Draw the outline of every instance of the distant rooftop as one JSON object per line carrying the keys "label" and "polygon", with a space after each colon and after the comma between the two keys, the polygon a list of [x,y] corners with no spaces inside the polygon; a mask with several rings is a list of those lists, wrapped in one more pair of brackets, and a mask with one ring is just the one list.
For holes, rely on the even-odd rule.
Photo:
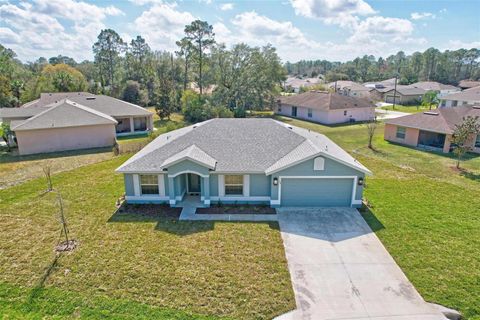
{"label": "distant rooftop", "polygon": [[318,91],[310,91],[296,95],[290,96],[285,96],[280,98],[280,102],[284,104],[327,111],[330,110],[345,109],[374,107],[372,102],[364,98],[360,98],[341,95],[337,93],[333,93],[322,91]]}

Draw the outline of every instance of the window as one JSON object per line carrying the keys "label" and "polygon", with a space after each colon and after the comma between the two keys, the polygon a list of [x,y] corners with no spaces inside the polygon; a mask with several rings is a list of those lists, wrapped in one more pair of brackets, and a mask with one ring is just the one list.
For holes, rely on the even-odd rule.
{"label": "window", "polygon": [[452,107],[456,107],[458,103],[459,102],[455,100],[451,102],[453,103],[452,104],[451,103]]}
{"label": "window", "polygon": [[278,112],[282,112],[281,104],[279,104],[278,107]]}
{"label": "window", "polygon": [[397,127],[396,136],[396,138],[403,139],[405,139],[406,129],[405,127]]}
{"label": "window", "polygon": [[312,118],[313,112],[314,111],[310,108],[308,108],[308,117],[311,118]]}
{"label": "window", "polygon": [[137,131],[145,131],[146,129],[146,118],[142,117],[143,118],[134,118],[134,130]]}
{"label": "window", "polygon": [[241,175],[225,175],[224,179],[225,189],[225,195],[243,195],[243,176]]}
{"label": "window", "polygon": [[298,116],[297,115],[297,107],[293,106],[292,107],[291,112],[291,116],[294,117]]}
{"label": "window", "polygon": [[140,178],[141,194],[144,195],[159,194],[158,177],[157,175],[140,175]]}
{"label": "window", "polygon": [[480,148],[480,134],[478,134],[476,138],[475,144],[475,148]]}
{"label": "window", "polygon": [[347,116],[347,111],[345,109],[344,114],[344,116]]}

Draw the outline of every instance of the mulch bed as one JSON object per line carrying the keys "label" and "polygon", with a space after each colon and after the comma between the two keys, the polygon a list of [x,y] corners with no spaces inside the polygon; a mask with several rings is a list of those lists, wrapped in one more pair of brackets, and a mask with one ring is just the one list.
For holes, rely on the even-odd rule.
{"label": "mulch bed", "polygon": [[276,214],[276,209],[266,206],[242,205],[244,206],[214,206],[207,208],[196,208],[196,214]]}
{"label": "mulch bed", "polygon": [[167,205],[157,204],[129,204],[123,203],[121,207],[118,209],[118,213],[123,214],[132,214],[145,216],[152,217],[161,217],[178,219],[183,208],[173,208]]}

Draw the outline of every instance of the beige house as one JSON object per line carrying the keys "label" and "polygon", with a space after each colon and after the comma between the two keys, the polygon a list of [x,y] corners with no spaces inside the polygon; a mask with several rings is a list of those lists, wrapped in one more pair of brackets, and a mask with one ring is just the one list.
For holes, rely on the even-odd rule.
{"label": "beige house", "polygon": [[453,93],[460,92],[461,90],[460,88],[450,85],[448,85],[433,81],[423,81],[421,82],[417,82],[410,85],[409,86],[414,88],[418,88],[422,89],[426,91],[434,91],[437,93],[437,97],[440,98]]}
{"label": "beige house", "polygon": [[426,91],[424,89],[407,86],[401,86],[397,85],[397,88],[390,88],[389,90],[385,90],[383,94],[384,100],[387,103],[394,103],[402,105],[415,104],[420,103]]}
{"label": "beige house", "polygon": [[298,95],[282,97],[275,108],[275,113],[281,115],[307,120],[324,124],[333,124],[373,120],[375,117],[375,107],[371,101],[363,98],[358,98],[322,91],[310,91]]}
{"label": "beige house", "polygon": [[370,92],[374,88],[369,88],[362,85],[358,83],[351,81],[335,81],[337,82],[332,82],[327,85],[328,89],[330,90],[346,96],[355,97],[370,98]]}
{"label": "beige house", "polygon": [[153,113],[139,106],[110,97],[101,95],[94,95],[83,92],[75,92],[71,93],[45,93],[41,95],[40,99],[30,102],[18,108],[0,108],[0,119],[5,123],[10,123],[11,128],[15,135],[20,154],[28,154],[90,148],[109,146],[113,145],[117,136],[146,133],[153,130]]}
{"label": "beige house", "polygon": [[464,90],[460,92],[455,93],[444,96],[441,100],[440,106],[441,108],[446,107],[454,107],[466,105],[480,105],[480,86],[479,86]]}
{"label": "beige house", "polygon": [[[480,107],[475,107],[465,106],[456,108],[441,108],[426,112],[417,113],[385,121],[384,138],[385,140],[410,146],[423,148],[429,150],[437,150],[446,153],[451,152],[451,139],[456,125],[461,123],[464,117],[471,116],[480,116]],[[474,153],[480,153],[480,133],[471,137],[470,142]]]}

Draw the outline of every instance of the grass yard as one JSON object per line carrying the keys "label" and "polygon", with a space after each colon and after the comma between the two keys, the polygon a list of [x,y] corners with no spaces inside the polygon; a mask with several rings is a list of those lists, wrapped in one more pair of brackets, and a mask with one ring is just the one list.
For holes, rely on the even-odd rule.
{"label": "grass yard", "polygon": [[[391,105],[387,106],[382,106],[381,109],[387,110],[391,110],[408,113],[416,113],[430,110],[430,106],[417,105],[407,106],[399,105],[395,105],[395,108]],[[433,105],[431,110],[436,109],[436,105]]]}
{"label": "grass yard", "polygon": [[202,315],[206,319],[228,318],[237,319],[267,319],[295,308],[295,304],[281,239],[277,223],[238,223],[182,222],[157,215],[115,214],[115,201],[123,191],[123,178],[113,173],[114,169],[127,159],[128,155],[53,175],[53,186],[62,191],[64,198],[71,236],[79,241],[79,246],[74,252],[65,254],[56,259],[52,249],[59,239],[60,226],[57,220],[53,194],[41,195],[46,186],[44,179],[36,179],[0,191],[0,313],[13,318],[27,315],[32,318],[53,317],[135,318],[190,319]]}
{"label": "grass yard", "polygon": [[383,140],[383,125],[379,125],[374,140],[375,152],[367,148],[367,133],[364,125],[341,126],[324,126],[303,121],[280,117],[283,121],[324,133],[356,157],[374,173],[373,177],[367,178],[365,196],[373,206],[370,214],[365,214],[365,218],[417,289],[426,300],[460,310],[467,319],[480,319],[480,156],[470,156],[462,165],[466,170],[460,173],[453,169],[455,161],[451,156],[438,153],[427,152],[389,143]]}

